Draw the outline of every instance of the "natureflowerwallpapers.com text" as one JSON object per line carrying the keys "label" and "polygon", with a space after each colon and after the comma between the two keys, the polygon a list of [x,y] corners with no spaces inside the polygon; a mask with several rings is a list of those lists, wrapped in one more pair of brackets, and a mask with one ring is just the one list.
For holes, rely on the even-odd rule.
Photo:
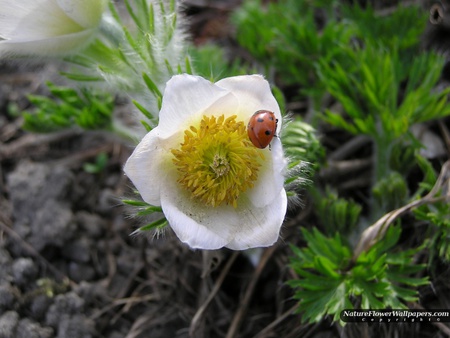
{"label": "natureflowerwallpapers.com text", "polygon": [[341,320],[344,322],[359,322],[363,323],[374,322],[383,323],[418,322],[450,322],[450,309],[428,310],[407,310],[403,309],[381,310],[368,310],[354,309],[352,310],[343,310],[340,315]]}

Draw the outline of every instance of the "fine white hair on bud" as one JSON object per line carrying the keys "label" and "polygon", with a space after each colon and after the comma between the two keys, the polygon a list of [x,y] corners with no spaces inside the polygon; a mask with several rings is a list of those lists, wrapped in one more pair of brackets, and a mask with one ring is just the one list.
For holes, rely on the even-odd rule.
{"label": "fine white hair on bud", "polygon": [[282,118],[278,104],[272,93],[268,82],[261,75],[251,75],[231,77],[212,83],[198,76],[184,74],[173,76],[168,82],[164,92],[158,125],[144,137],[126,163],[124,169],[146,203],[160,207],[168,223],[180,240],[193,248],[214,250],[224,247],[236,250],[270,246],[277,240],[287,210],[287,197],[284,185],[286,163],[280,139],[274,137],[270,146],[263,149],[256,147],[250,140],[247,133],[247,126],[253,114],[260,110],[272,111],[278,121],[277,132],[281,129]]}

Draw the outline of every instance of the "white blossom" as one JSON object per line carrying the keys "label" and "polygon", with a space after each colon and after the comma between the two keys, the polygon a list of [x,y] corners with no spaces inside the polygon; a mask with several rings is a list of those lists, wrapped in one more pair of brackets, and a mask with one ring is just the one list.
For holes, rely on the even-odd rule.
{"label": "white blossom", "polygon": [[287,199],[284,187],[284,175],[286,164],[280,140],[275,136],[270,147],[259,149],[250,142],[247,133],[247,123],[257,110],[267,110],[274,113],[278,121],[277,133],[281,128],[282,119],[279,106],[271,92],[269,84],[262,76],[254,75],[231,77],[212,83],[198,76],[176,75],[169,80],[164,91],[158,126],[148,133],[137,146],[125,165],[124,170],[146,202],[161,207],[166,218],[179,239],[193,248],[206,249],[217,249],[223,247],[238,250],[272,245],[277,239],[286,213]]}
{"label": "white blossom", "polygon": [[57,56],[66,55],[85,47],[94,37],[107,6],[107,0],[0,0],[0,57],[25,56]]}

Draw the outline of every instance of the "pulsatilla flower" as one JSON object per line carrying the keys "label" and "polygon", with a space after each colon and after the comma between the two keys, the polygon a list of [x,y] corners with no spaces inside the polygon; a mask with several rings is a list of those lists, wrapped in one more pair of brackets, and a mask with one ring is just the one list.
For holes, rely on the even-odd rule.
{"label": "pulsatilla flower", "polygon": [[258,75],[239,76],[228,78],[212,83],[198,76],[176,75],[168,81],[163,97],[158,126],[148,133],[137,146],[125,165],[124,170],[146,202],[153,205],[160,206],[169,224],[180,240],[193,248],[216,249],[223,247],[238,250],[272,245],[277,239],[286,212],[287,200],[284,184],[284,173],[286,164],[280,140],[275,136],[270,146],[263,149],[254,145],[249,138],[247,126],[254,113],[261,110],[273,112],[277,120],[277,130],[281,125],[280,110],[267,81]]}
{"label": "pulsatilla flower", "polygon": [[0,56],[30,56],[55,56],[66,55],[87,45],[90,41],[100,23],[103,14],[107,6],[107,0],[13,0],[0,0]]}

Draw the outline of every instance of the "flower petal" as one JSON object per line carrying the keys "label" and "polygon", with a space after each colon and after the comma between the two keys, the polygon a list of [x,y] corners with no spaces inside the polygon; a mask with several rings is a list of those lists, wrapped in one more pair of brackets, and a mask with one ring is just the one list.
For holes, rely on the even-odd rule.
{"label": "flower petal", "polygon": [[103,0],[57,0],[58,5],[65,13],[69,17],[76,22],[81,26],[85,28],[92,28],[97,26],[105,9],[107,5],[107,1]]}
{"label": "flower petal", "polygon": [[279,120],[277,132],[279,132],[282,123],[282,119],[279,106],[271,91],[268,81],[264,79],[264,77],[260,75],[244,75],[242,76],[238,76],[226,78],[216,82],[217,86],[230,91],[236,96],[239,101],[241,109],[248,115],[248,120],[254,112],[262,109],[271,111],[275,113],[277,119]]}
{"label": "flower petal", "polygon": [[284,189],[277,195],[273,196],[272,202],[266,206],[261,208],[253,208],[243,209],[238,211],[240,222],[239,234],[230,242],[226,246],[227,248],[235,250],[242,250],[257,247],[266,247],[275,243],[279,236],[280,229],[283,223],[287,207],[287,196],[285,190]]}
{"label": "flower petal", "polygon": [[164,188],[161,192],[161,206],[166,217],[171,227],[182,242],[187,244],[192,248],[212,250],[218,249],[224,247],[232,239],[233,231],[233,224],[239,223],[238,217],[231,206],[211,208],[201,205],[192,200],[185,192],[180,190],[170,181],[166,181]]}
{"label": "flower petal", "polygon": [[127,161],[124,167],[124,173],[128,176],[140,193],[144,201],[150,204],[157,206],[161,206],[160,195],[161,184],[165,181],[165,177],[168,173],[164,166],[172,166],[172,156],[170,152],[171,142],[166,140],[163,141],[159,138],[158,127],[147,134],[137,146]]}
{"label": "flower petal", "polygon": [[163,184],[164,188],[161,192],[161,207],[170,225],[180,240],[193,248],[212,250],[227,247],[236,250],[242,250],[254,247],[269,246],[277,240],[280,228],[283,222],[287,204],[286,194],[284,189],[277,195],[271,195],[273,201],[268,205],[261,208],[254,207],[250,202],[242,203],[236,208],[229,206],[222,206],[213,208],[202,205],[191,199],[189,195],[178,187],[172,173],[166,176],[166,180]]}
{"label": "flower petal", "polygon": [[69,18],[56,3],[55,0],[40,0],[32,1],[22,0],[10,1],[0,0],[0,35],[8,39],[17,39],[30,41],[32,40],[49,38],[79,32],[83,30],[81,26]]}
{"label": "flower petal", "polygon": [[258,180],[255,184],[255,186],[246,193],[252,204],[257,207],[263,207],[269,204],[273,200],[273,196],[278,194],[284,188],[284,176],[287,163],[282,148],[281,142],[278,138],[274,138],[271,144],[271,149],[267,148],[263,150],[266,158],[266,161],[258,174]]}
{"label": "flower petal", "polygon": [[167,83],[163,97],[159,123],[161,137],[165,138],[180,130],[186,130],[191,124],[188,122],[197,119],[209,107],[214,103],[225,96],[229,95],[229,91],[221,88],[206,80],[198,76],[184,74],[173,76]]}
{"label": "flower petal", "polygon": [[93,30],[86,30],[78,33],[37,40],[30,40],[16,39],[0,41],[0,57],[6,56],[23,55],[34,55],[38,56],[59,55],[65,55],[88,44],[93,34]]}

